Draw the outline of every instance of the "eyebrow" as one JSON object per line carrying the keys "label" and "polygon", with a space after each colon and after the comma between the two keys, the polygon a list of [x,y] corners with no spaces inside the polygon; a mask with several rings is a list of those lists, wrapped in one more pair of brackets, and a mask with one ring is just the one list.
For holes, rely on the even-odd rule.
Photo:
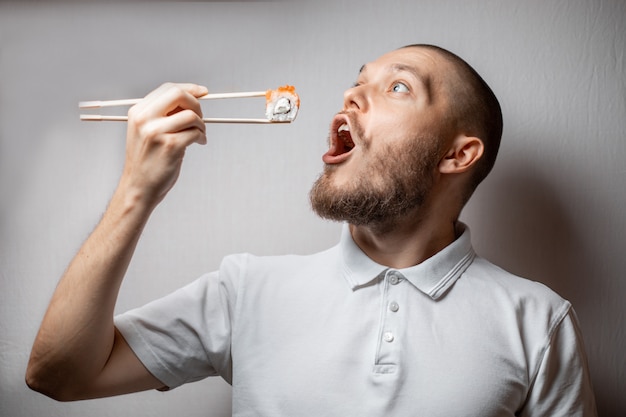
{"label": "eyebrow", "polygon": [[412,74],[419,80],[426,85],[425,78],[415,67],[403,64],[395,64],[391,67],[394,72],[408,72]]}

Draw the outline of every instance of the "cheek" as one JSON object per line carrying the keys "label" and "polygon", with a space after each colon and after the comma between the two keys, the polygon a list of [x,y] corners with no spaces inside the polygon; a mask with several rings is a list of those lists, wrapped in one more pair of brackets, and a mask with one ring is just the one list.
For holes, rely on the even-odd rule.
{"label": "cheek", "polygon": [[421,119],[416,110],[411,108],[410,110],[404,109],[382,115],[377,118],[376,123],[372,123],[372,130],[377,132],[374,137],[382,139],[387,143],[392,143],[406,140],[419,134],[421,129],[419,122]]}

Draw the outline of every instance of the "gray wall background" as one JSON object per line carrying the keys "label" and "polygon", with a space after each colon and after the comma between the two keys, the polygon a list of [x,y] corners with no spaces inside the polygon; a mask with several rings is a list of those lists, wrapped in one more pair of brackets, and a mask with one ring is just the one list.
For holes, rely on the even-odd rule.
{"label": "gray wall background", "polygon": [[[108,399],[61,404],[29,391],[22,381],[30,346],[59,276],[101,215],[116,184],[123,163],[125,123],[80,123],[77,101],[142,96],[166,80],[205,83],[213,92],[262,90],[289,83],[296,86],[303,100],[297,122],[287,126],[208,126],[209,145],[189,148],[179,183],[151,218],[122,289],[118,305],[120,312],[156,298],[217,267],[224,254],[247,251],[259,254],[308,253],[335,244],[340,226],[317,219],[308,206],[307,192],[320,170],[330,118],[342,106],[342,92],[353,83],[361,65],[394,48],[415,42],[439,44],[467,58],[493,87],[504,106],[505,131],[499,160],[493,173],[480,188],[461,217],[472,226],[477,252],[515,273],[546,283],[574,303],[583,329],[601,417],[626,416],[625,230],[626,122],[626,3],[619,0],[541,0],[303,1],[262,2],[0,2],[0,416],[227,416],[230,412],[230,389],[221,379],[210,379],[166,393],[150,392]],[[264,102],[206,103],[205,114],[219,116],[262,116]]]}

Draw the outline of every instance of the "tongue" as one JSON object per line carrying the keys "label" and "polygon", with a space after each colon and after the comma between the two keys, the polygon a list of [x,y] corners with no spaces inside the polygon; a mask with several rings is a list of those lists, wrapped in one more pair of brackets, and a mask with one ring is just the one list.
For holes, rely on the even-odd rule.
{"label": "tongue", "polygon": [[342,162],[346,159],[350,149],[347,149],[343,141],[339,140],[331,146],[327,153],[323,155],[322,159],[324,163],[329,164],[336,164]]}
{"label": "tongue", "polygon": [[325,164],[329,164],[330,165],[334,164],[338,164],[345,160],[347,158],[343,156],[347,154],[343,154],[335,155],[330,151],[323,155],[322,159]]}

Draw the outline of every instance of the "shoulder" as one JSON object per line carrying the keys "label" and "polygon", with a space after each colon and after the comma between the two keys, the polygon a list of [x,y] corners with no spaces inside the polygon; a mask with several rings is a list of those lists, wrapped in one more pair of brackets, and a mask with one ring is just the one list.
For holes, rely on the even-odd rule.
{"label": "shoulder", "polygon": [[[509,353],[515,357],[522,368],[529,370],[529,376],[536,374],[542,360],[562,328],[569,325],[573,312],[570,302],[545,285],[513,274],[480,257],[476,258],[451,290],[451,295],[458,291],[454,297],[457,301],[462,298],[471,299],[464,304],[468,306],[466,313],[471,316],[484,318],[485,329],[478,329],[479,333],[485,337],[486,343],[494,343],[500,346],[505,346]],[[571,343],[572,339],[565,336],[566,343]]]}
{"label": "shoulder", "polygon": [[314,254],[302,255],[293,254],[270,256],[260,256],[248,253],[233,254],[225,257],[220,265],[219,272],[220,278],[237,281],[253,279],[258,280],[265,280],[275,278],[309,277],[313,275],[318,275],[337,268],[340,257],[340,249],[336,246]]}
{"label": "shoulder", "polygon": [[529,301],[536,300],[546,303],[559,305],[568,302],[546,285],[536,281],[516,275],[502,268],[477,255],[470,267],[466,271],[465,275],[470,284],[487,293],[493,293],[500,294],[513,300],[524,301]]}
{"label": "shoulder", "polygon": [[511,273],[481,257],[477,256],[457,284],[463,287],[467,287],[475,299],[499,312],[510,315],[509,319],[516,321],[519,325],[532,331],[537,330],[544,334],[549,335],[553,333],[563,319],[567,316],[571,309],[570,303],[546,285]]}

